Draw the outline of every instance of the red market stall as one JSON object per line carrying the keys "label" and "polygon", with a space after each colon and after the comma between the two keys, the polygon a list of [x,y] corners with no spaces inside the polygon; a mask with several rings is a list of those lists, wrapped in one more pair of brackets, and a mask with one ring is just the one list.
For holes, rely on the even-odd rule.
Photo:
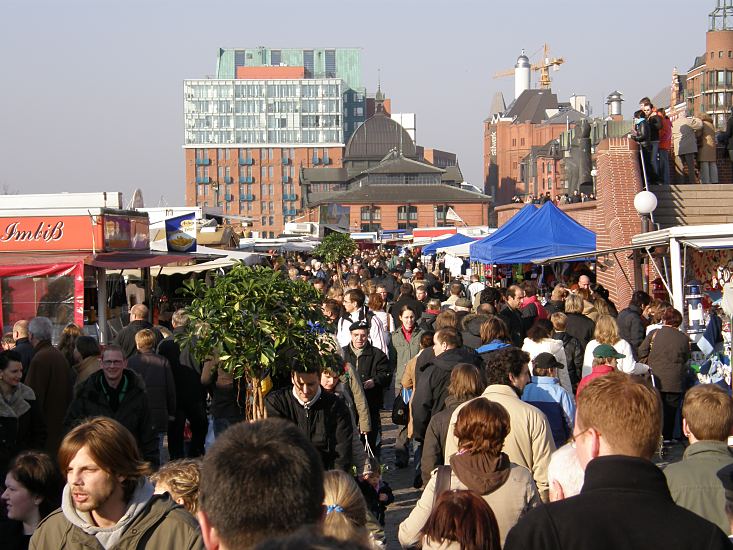
{"label": "red market stall", "polygon": [[16,321],[42,315],[51,318],[56,338],[70,321],[84,328],[85,332],[99,337],[101,343],[105,343],[107,322],[106,269],[147,268],[190,260],[192,256],[185,254],[151,252],[149,248],[149,226],[147,213],[107,208],[46,208],[42,209],[0,210],[0,316],[3,333],[9,332]]}

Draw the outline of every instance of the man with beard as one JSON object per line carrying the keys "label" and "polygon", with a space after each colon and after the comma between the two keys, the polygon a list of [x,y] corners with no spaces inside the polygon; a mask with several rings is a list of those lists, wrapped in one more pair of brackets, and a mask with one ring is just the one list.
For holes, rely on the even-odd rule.
{"label": "man with beard", "polygon": [[166,495],[154,495],[154,488],[146,478],[150,471],[149,464],[143,461],[132,433],[111,418],[95,418],[76,427],[62,441],[58,456],[61,470],[66,475],[67,483],[63,491],[62,506],[43,521],[31,539],[30,549],[59,548],[158,548],[203,549],[200,531],[195,519]]}

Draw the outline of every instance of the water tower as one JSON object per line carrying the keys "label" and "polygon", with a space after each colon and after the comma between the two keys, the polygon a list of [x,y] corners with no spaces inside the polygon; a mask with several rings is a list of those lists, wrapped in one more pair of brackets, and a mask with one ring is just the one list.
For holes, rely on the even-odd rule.
{"label": "water tower", "polygon": [[518,58],[514,69],[515,79],[515,99],[521,95],[523,91],[530,89],[531,69],[531,65],[529,59],[526,55],[523,49],[521,54]]}

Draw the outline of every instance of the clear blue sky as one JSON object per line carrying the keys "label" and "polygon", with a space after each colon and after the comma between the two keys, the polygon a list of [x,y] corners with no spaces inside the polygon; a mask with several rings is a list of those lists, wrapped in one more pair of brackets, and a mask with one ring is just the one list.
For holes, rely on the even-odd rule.
{"label": "clear blue sky", "polygon": [[587,95],[597,115],[608,92],[618,89],[625,94],[624,115],[629,116],[641,96],[653,96],[670,83],[673,66],[685,72],[705,49],[705,31],[716,0],[617,0],[612,2],[570,0],[507,2],[480,0],[369,0],[282,0],[278,2],[159,0],[0,0],[0,191],[31,193],[56,192],[123,191],[127,201],[135,187],[142,187],[147,205],[155,206],[163,195],[168,205],[184,204],[182,80],[213,75],[218,47],[362,47],[362,79],[370,93],[376,89],[378,68],[395,112],[417,112],[418,144],[456,152],[467,181],[482,185],[482,125],[495,90],[503,91],[508,104],[513,94],[513,79],[493,80],[494,72],[512,68],[522,47],[531,55],[548,41],[552,54],[567,60],[558,72],[552,72],[554,90],[563,101],[573,93]]}

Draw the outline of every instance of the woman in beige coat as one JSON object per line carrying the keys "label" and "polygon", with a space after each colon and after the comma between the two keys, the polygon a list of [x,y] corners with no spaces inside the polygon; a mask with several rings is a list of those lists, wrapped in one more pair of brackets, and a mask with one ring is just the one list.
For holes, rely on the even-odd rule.
{"label": "woman in beige coat", "polygon": [[702,113],[698,116],[702,122],[702,132],[698,154],[698,160],[700,167],[700,179],[703,184],[718,184],[718,174],[716,162],[716,147],[715,130],[712,118],[708,113]]}
{"label": "woman in beige coat", "polygon": [[421,531],[429,518],[433,505],[436,486],[447,474],[450,478],[445,490],[457,489],[474,491],[488,503],[496,516],[502,546],[509,531],[525,513],[540,503],[539,493],[529,470],[511,462],[501,450],[510,428],[509,414],[503,406],[487,399],[475,399],[466,404],[459,412],[454,432],[459,442],[459,452],[450,458],[450,467],[446,470],[436,469],[437,474],[432,476],[410,516],[400,524],[398,536],[401,545],[406,548],[417,544],[421,538]]}

